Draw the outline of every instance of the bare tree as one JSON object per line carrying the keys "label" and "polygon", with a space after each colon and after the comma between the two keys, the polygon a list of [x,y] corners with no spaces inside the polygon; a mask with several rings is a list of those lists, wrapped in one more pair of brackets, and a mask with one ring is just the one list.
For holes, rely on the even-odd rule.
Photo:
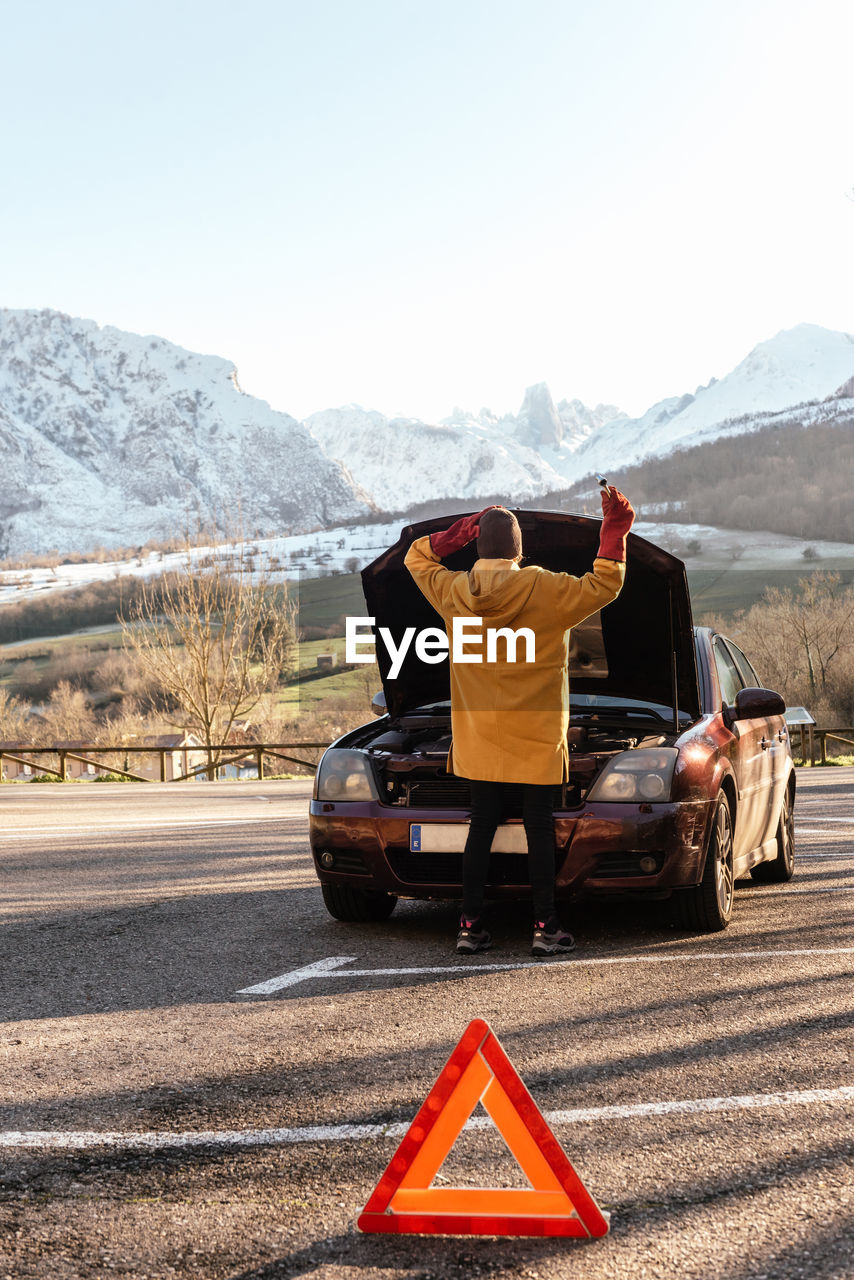
{"label": "bare tree", "polygon": [[95,730],[95,720],[90,703],[84,691],[74,686],[67,680],[60,680],[50,694],[47,702],[42,708],[40,725],[35,737],[46,745],[73,741],[92,742]]}
{"label": "bare tree", "polygon": [[29,708],[17,698],[9,695],[7,690],[0,686],[0,740],[11,742],[25,741],[28,737],[30,729],[29,720]]}
{"label": "bare tree", "polygon": [[851,705],[850,671],[854,650],[854,588],[842,586],[839,574],[821,571],[799,580],[799,594],[787,589],[767,589],[762,600],[753,606],[729,628],[755,659],[766,681],[781,692],[788,701],[802,701],[826,714],[835,706]]}
{"label": "bare tree", "polygon": [[133,654],[173,708],[172,721],[195,733],[207,750],[211,777],[222,755],[213,745],[226,742],[236,720],[249,714],[264,693],[276,687],[291,665],[296,646],[295,611],[284,581],[273,583],[270,569],[238,540],[230,545],[211,545],[195,555],[187,538],[181,570],[145,583],[139,597],[120,618],[125,648]]}
{"label": "bare tree", "polygon": [[799,642],[806,664],[810,687],[813,692],[826,692],[831,665],[843,649],[850,648],[854,631],[854,592],[840,585],[840,574],[819,572],[806,579],[798,580],[802,590],[800,599],[784,602],[786,621]]}
{"label": "bare tree", "polygon": [[[29,736],[32,745],[43,747],[69,745],[74,742],[92,743],[95,731],[95,718],[86,694],[82,689],[75,687],[67,680],[60,680],[50,692],[47,701],[42,705]],[[60,757],[54,753],[38,757],[47,770],[58,770]]]}
{"label": "bare tree", "polygon": [[[142,745],[151,727],[133,697],[124,697],[110,716],[99,724],[95,737],[95,745],[102,747],[118,745],[119,750],[95,757],[103,766],[104,771],[116,770],[143,775],[153,758],[142,752],[135,752],[132,747]],[[132,660],[125,655],[125,660],[129,665]]]}
{"label": "bare tree", "polygon": [[357,678],[369,709],[372,709],[372,699],[382,688],[382,681],[378,665],[374,663],[360,668]]}

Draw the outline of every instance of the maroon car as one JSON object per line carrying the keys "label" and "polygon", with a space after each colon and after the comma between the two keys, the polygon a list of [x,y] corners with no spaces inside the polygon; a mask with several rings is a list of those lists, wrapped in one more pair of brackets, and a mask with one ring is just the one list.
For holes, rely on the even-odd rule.
{"label": "maroon car", "polygon": [[[760,881],[789,881],[793,872],[795,774],[781,696],[763,687],[748,659],[732,641],[706,627],[693,628],[684,563],[645,539],[628,535],[626,583],[617,599],[570,632],[570,774],[560,793],[554,819],[557,898],[603,897],[670,898],[677,924],[701,933],[724,929],[732,915],[735,881],[748,874]],[[460,899],[462,856],[470,813],[468,781],[445,771],[450,738],[449,667],[447,658],[422,661],[412,645],[392,663],[407,628],[444,628],[402,564],[412,540],[448,527],[456,516],[422,522],[403,530],[400,540],[361,573],[368,614],[392,643],[375,648],[384,688],[373,702],[380,718],[341,737],[322,756],[310,809],[310,836],[315,866],[328,912],[345,921],[382,920],[392,912],[398,898]],[[523,532],[525,562],[581,576],[593,566],[601,521],[565,513],[515,511]],[[493,845],[487,894],[492,898],[530,895],[524,827],[511,794]],[[474,543],[444,561],[452,569],[469,568],[477,557]]]}

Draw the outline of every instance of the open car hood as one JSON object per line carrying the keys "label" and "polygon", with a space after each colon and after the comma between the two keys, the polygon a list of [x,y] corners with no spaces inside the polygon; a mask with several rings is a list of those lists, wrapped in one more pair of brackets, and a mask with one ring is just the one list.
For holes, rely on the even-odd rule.
{"label": "open car hood", "polygon": [[[679,711],[695,721],[701,712],[689,593],[684,562],[644,539],[631,534],[627,537],[627,569],[625,583],[617,599],[571,631],[570,692],[631,698],[673,707],[673,657],[674,653]],[[424,628],[443,625],[439,616],[420,591],[402,562],[413,540],[449,528],[460,516],[450,515],[404,527],[398,541],[363,570],[361,576],[368,614],[375,619],[375,628],[388,627],[398,645],[406,627]],[[515,510],[523,535],[524,563],[581,576],[591,570],[598,548],[602,520],[559,512]],[[394,716],[450,698],[449,663],[428,664],[419,660],[411,644],[396,680],[389,677],[391,662],[386,646],[377,642],[376,654],[389,712]],[[476,542],[442,561],[452,570],[468,570],[477,559]]]}

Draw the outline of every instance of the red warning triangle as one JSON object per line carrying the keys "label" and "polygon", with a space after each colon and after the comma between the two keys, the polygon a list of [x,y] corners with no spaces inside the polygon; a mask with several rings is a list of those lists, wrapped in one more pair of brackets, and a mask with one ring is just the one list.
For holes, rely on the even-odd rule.
{"label": "red warning triangle", "polygon": [[[482,1235],[601,1237],[609,1231],[609,1218],[592,1199],[488,1024],[479,1018],[469,1024],[359,1217],[358,1226],[364,1232]],[[530,1189],[432,1187],[431,1183],[479,1101],[483,1104],[530,1183]]]}

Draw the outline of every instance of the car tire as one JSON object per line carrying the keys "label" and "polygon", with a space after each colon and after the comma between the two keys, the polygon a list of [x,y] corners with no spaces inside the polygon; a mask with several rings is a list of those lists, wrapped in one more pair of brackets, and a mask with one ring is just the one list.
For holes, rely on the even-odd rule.
{"label": "car tire", "polygon": [[344,884],[321,883],[321,888],[323,899],[328,912],[336,919],[346,922],[378,922],[387,919],[393,912],[398,900],[395,895],[360,888]]}
{"label": "car tire", "polygon": [[702,877],[699,884],[676,892],[673,899],[674,915],[677,926],[693,932],[708,933],[721,931],[727,927],[732,914],[734,899],[733,826],[728,798],[722,790],[718,796],[711,827]]}
{"label": "car tire", "polygon": [[794,842],[794,824],[793,807],[791,790],[788,786],[785,791],[776,835],[777,847],[777,856],[772,860],[760,863],[752,868],[750,873],[753,880],[759,883],[783,883],[791,880],[794,870],[795,847]]}

